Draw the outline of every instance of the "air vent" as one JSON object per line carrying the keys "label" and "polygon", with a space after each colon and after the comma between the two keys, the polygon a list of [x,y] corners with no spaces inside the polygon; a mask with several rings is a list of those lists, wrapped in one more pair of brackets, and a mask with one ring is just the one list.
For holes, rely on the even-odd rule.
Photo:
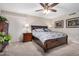
{"label": "air vent", "polygon": [[76,14],[76,12],[69,14],[70,16]]}

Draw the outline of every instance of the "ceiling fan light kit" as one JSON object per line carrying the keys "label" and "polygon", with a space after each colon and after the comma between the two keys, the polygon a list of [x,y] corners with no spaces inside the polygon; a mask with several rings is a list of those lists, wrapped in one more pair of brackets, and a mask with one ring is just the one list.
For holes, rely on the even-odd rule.
{"label": "ceiling fan light kit", "polygon": [[50,10],[44,10],[43,13],[46,14],[50,13]]}
{"label": "ceiling fan light kit", "polygon": [[40,3],[40,5],[44,8],[42,9],[36,10],[36,12],[41,11],[43,11],[44,14],[47,14],[51,12],[57,12],[57,10],[53,9],[52,8],[56,6],[58,3],[54,3],[50,5],[49,3]]}

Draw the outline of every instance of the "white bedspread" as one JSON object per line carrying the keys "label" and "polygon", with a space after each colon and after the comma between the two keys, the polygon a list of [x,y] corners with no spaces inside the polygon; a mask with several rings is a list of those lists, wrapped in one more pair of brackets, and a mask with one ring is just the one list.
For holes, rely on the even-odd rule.
{"label": "white bedspread", "polygon": [[32,32],[33,36],[34,36],[40,39],[43,44],[44,44],[45,41],[50,39],[54,39],[64,37],[65,35],[65,34],[58,32],[36,32],[34,31]]}

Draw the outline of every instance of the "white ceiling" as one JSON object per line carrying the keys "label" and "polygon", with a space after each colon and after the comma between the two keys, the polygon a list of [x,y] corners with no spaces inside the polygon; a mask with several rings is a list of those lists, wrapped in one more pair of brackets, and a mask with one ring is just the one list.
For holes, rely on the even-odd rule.
{"label": "white ceiling", "polygon": [[78,12],[79,10],[79,3],[61,3],[54,7],[55,10],[56,8],[57,12],[50,12],[49,14],[45,15],[44,16],[43,12],[35,12],[35,10],[37,10],[41,8],[42,8],[39,3],[0,3],[0,8],[3,10],[14,12],[19,13],[32,15],[46,18],[51,19],[57,17],[59,17],[61,15],[67,14],[75,12]]}

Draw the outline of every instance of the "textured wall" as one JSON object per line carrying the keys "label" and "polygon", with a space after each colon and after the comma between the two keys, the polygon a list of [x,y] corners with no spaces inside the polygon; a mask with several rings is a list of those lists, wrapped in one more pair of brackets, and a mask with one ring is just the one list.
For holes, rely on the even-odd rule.
{"label": "textured wall", "polygon": [[[58,17],[54,19],[52,19],[52,23],[51,21],[52,26],[51,30],[55,30],[63,32],[68,34],[69,40],[79,43],[79,28],[66,28],[66,19],[72,18],[75,17],[79,17],[79,12],[76,13],[76,14],[69,16],[71,15],[66,15],[59,17]],[[54,24],[56,20],[57,21],[58,20],[64,20],[64,28],[54,28]]]}
{"label": "textured wall", "polygon": [[[48,22],[48,20],[43,18],[32,16],[19,14],[11,13],[12,12],[1,11],[1,14],[7,18],[9,22],[9,33],[12,37],[12,42],[18,41],[22,40],[22,35],[24,31],[25,33],[25,24],[34,25],[48,25],[48,27],[50,22]],[[30,25],[29,28],[29,33],[31,30],[30,29]]]}

